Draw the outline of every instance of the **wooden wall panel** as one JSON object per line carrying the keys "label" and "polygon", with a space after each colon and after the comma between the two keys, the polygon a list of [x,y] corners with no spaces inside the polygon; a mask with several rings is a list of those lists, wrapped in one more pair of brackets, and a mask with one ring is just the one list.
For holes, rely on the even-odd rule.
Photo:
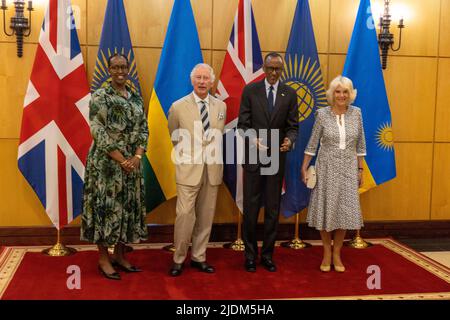
{"label": "wooden wall panel", "polygon": [[18,170],[17,163],[18,139],[0,139],[0,148],[2,151],[2,168],[0,171],[0,192],[1,196],[0,217],[0,226],[23,226],[52,225],[44,209],[37,196]]}
{"label": "wooden wall panel", "polygon": [[362,210],[364,219],[368,221],[387,220],[430,220],[431,181],[432,167],[432,143],[397,143],[395,146],[397,177],[392,180],[372,189],[361,195]]}
{"label": "wooden wall panel", "polygon": [[191,0],[195,20],[198,32],[199,39],[200,41],[200,45],[202,49],[212,49],[212,27],[213,23],[212,19],[213,19],[212,15],[213,11],[213,1],[195,0]]}
{"label": "wooden wall panel", "polygon": [[440,36],[439,55],[441,56],[450,57],[450,36],[449,38],[450,30],[450,0],[441,0],[441,5],[440,32]]}
{"label": "wooden wall panel", "polygon": [[346,53],[348,48],[358,8],[359,0],[330,0],[330,29],[329,38],[330,36],[329,49],[329,53]]}
{"label": "wooden wall panel", "polygon": [[440,58],[439,61],[438,80],[437,93],[436,114],[436,118],[435,137],[436,141],[443,141],[450,142],[450,76],[450,58]]}
{"label": "wooden wall panel", "polygon": [[[133,46],[162,47],[173,4],[173,0],[162,1],[158,0],[124,0],[130,34]],[[88,43],[98,45],[100,40],[106,6],[106,0],[88,1]]]}
{"label": "wooden wall panel", "polygon": [[431,220],[450,220],[450,165],[449,167],[450,159],[450,143],[438,143],[434,146],[433,177],[432,193],[431,212]]}
{"label": "wooden wall panel", "polygon": [[337,76],[342,74],[343,69],[345,62],[346,56],[344,55],[336,55],[332,54],[334,55],[329,55],[328,62],[328,80],[326,84],[325,85],[326,88],[328,88],[330,82]]}
{"label": "wooden wall panel", "polygon": [[289,0],[281,1],[260,1],[252,1],[253,10],[259,38],[261,50],[269,52],[271,51],[284,52],[286,49],[294,13],[296,1]]}
{"label": "wooden wall panel", "polygon": [[0,138],[18,138],[19,136],[24,99],[28,84],[29,78],[34,61],[34,57],[37,46],[34,44],[24,44],[24,56],[20,59],[16,54],[16,44],[7,42],[0,45],[0,56],[8,58],[8,63],[0,63],[0,77],[2,84],[0,91],[1,100],[0,105]]}
{"label": "wooden wall panel", "polygon": [[437,58],[411,57],[398,57],[390,56],[388,62],[389,65],[384,74],[388,96],[392,117],[394,137],[395,141],[421,142],[433,140],[434,132],[435,103],[436,99],[436,84]]}
{"label": "wooden wall panel", "polygon": [[315,1],[309,1],[310,8],[317,49],[319,53],[323,53],[328,52],[329,46],[329,29],[330,7],[330,0],[317,0]]}
{"label": "wooden wall panel", "polygon": [[[238,0],[213,0],[213,49],[218,50],[226,50],[230,36],[231,31],[234,19],[238,4]],[[258,23],[256,20],[257,29],[258,33],[260,32],[258,28]]]}

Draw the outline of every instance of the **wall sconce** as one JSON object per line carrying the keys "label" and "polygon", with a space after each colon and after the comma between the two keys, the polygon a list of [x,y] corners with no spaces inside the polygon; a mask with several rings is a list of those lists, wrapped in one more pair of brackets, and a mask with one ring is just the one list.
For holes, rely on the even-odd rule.
{"label": "wall sconce", "polygon": [[387,63],[388,50],[397,51],[401,48],[401,41],[402,29],[406,27],[403,23],[403,18],[400,19],[398,27],[400,30],[398,46],[395,50],[393,46],[394,42],[394,35],[389,31],[391,20],[391,16],[389,12],[389,6],[390,0],[384,0],[384,14],[380,18],[380,28],[378,38],[378,42],[381,50],[382,64],[382,69],[386,69]]}
{"label": "wall sconce", "polygon": [[27,9],[29,12],[29,20],[24,16],[25,2],[24,0],[14,0],[15,13],[15,17],[11,17],[10,28],[14,30],[10,33],[7,32],[6,27],[6,23],[5,12],[7,9],[6,0],[2,0],[1,8],[3,11],[3,22],[4,32],[7,36],[11,36],[16,35],[17,51],[17,56],[22,58],[23,52],[23,38],[28,37],[31,33],[31,11],[34,10],[32,6],[32,1],[28,1],[28,5]]}

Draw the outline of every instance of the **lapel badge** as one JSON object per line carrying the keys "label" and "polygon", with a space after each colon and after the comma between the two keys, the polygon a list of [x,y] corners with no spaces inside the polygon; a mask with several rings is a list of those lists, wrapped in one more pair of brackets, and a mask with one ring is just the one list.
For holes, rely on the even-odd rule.
{"label": "lapel badge", "polygon": [[223,120],[224,118],[224,113],[222,112],[221,111],[218,115],[218,120]]}

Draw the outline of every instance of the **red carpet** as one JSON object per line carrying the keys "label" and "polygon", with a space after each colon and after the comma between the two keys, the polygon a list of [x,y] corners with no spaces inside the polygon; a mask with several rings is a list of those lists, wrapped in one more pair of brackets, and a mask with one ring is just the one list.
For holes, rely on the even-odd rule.
{"label": "red carpet", "polygon": [[[49,257],[42,254],[35,248],[11,247],[0,251],[0,299],[156,299],[160,300],[173,299],[215,299],[219,300],[236,299],[286,299],[335,297],[340,298],[417,298],[450,298],[450,270],[428,258],[389,239],[373,240],[377,244],[370,248],[362,250],[343,247],[342,257],[347,269],[345,273],[330,272],[322,273],[318,268],[321,261],[322,248],[318,246],[303,250],[294,250],[276,247],[274,259],[279,268],[278,272],[271,273],[259,266],[255,274],[247,273],[243,268],[243,253],[220,248],[208,248],[208,261],[216,267],[217,272],[213,274],[205,274],[189,267],[187,262],[183,275],[174,279],[166,274],[171,264],[171,254],[159,249],[142,249],[153,245],[138,245],[129,256],[130,261],[145,270],[141,273],[129,274],[121,272],[122,281],[114,281],[103,278],[96,269],[97,253],[92,246],[86,247],[73,256],[65,257]],[[81,290],[69,290],[65,284],[69,275],[66,271],[69,265],[78,265],[81,270]],[[378,265],[381,270],[381,289],[371,290],[367,288],[367,268],[371,265]]]}

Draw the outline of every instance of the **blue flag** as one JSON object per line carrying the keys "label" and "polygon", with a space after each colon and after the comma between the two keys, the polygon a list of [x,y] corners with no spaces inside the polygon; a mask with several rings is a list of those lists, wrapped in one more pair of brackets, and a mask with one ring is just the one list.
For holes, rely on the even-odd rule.
{"label": "blue flag", "polygon": [[129,76],[128,85],[141,96],[141,91],[139,83],[135,59],[130,37],[123,0],[108,0],[103,26],[99,48],[96,63],[93,79],[91,86],[91,92],[93,92],[106,84],[110,77],[108,70],[108,58],[115,53],[119,53],[124,55],[128,58],[129,64]]}
{"label": "blue flag", "polygon": [[144,170],[144,177],[146,185],[146,206],[148,211],[176,195],[175,168],[171,158],[172,144],[168,128],[167,114],[173,102],[192,92],[193,88],[191,83],[190,74],[195,65],[203,62],[202,54],[196,26],[192,8],[189,0],[175,0],[172,11],[160,59],[148,110],[149,141],[146,154],[143,158]]}
{"label": "blue flag", "polygon": [[281,212],[287,217],[294,215],[303,209],[308,206],[310,192],[301,180],[301,166],[304,155],[304,151],[309,140],[314,121],[314,114],[317,109],[327,105],[326,97],[320,65],[318,56],[308,0],[298,0],[297,5],[286,51],[285,62],[286,62],[285,71],[282,77],[282,81],[294,89],[297,93],[297,99],[299,114],[299,128],[297,141],[294,148],[287,156],[285,179],[285,192],[282,198],[281,207]]}
{"label": "blue flag", "polygon": [[344,68],[343,75],[351,79],[357,91],[357,98],[353,105],[361,107],[366,141],[367,154],[365,158],[363,184],[359,192],[366,191],[373,187],[392,179],[396,176],[394,145],[391,121],[391,116],[382,70],[375,26],[371,10],[370,0],[361,0]]}

